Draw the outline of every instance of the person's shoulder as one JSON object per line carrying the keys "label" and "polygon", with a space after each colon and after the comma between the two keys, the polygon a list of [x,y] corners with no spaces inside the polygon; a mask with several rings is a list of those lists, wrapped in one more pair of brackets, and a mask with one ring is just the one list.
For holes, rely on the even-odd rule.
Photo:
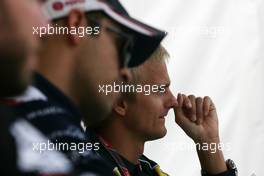
{"label": "person's shoulder", "polygon": [[46,135],[51,137],[62,136],[71,136],[75,137],[84,138],[83,130],[82,129],[80,123],[81,120],[78,118],[78,114],[71,113],[71,110],[69,110],[65,107],[54,101],[50,100],[48,96],[42,92],[37,88],[33,86],[29,86],[27,90],[22,94],[16,97],[13,97],[5,100],[7,105],[13,109],[16,117],[20,117],[25,119],[31,123]]}

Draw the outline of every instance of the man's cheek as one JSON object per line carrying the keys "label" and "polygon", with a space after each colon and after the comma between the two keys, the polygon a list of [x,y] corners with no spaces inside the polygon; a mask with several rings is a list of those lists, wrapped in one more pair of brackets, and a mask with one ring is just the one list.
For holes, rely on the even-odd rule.
{"label": "man's cheek", "polygon": [[[116,71],[118,71],[120,67],[119,66],[119,58],[118,51],[116,45],[113,41],[109,41],[101,44],[101,48],[100,52],[104,51],[103,52],[102,57],[104,60],[103,64],[104,62],[105,64],[103,65],[109,69],[107,70],[112,70],[113,73],[114,69]],[[109,44],[106,44],[107,43]]]}

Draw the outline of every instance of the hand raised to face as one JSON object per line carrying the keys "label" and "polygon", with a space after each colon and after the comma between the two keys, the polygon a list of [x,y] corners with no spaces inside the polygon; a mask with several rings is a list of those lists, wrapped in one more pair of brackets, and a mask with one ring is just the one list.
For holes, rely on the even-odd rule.
{"label": "hand raised to face", "polygon": [[218,126],[218,119],[215,106],[210,97],[207,96],[203,98],[192,95],[187,96],[183,94],[178,94],[177,98],[178,104],[178,105],[174,107],[175,116],[175,120],[178,125],[184,130],[186,134],[190,137],[196,142],[211,142],[219,139]]}

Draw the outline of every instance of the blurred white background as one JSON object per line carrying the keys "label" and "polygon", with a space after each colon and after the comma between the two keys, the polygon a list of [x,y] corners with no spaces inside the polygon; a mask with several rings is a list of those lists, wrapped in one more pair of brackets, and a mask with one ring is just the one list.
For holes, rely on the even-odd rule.
{"label": "blurred white background", "polygon": [[[264,144],[264,0],[148,0],[121,0],[132,16],[144,21],[147,23],[168,31],[169,35],[163,43],[170,53],[171,57],[168,67],[172,82],[172,91],[176,94],[180,92],[188,94],[192,93],[198,96],[203,96],[208,95],[213,99],[217,107],[219,119],[221,139],[225,146],[224,150],[225,158],[230,158],[234,160],[238,167],[240,176],[263,176],[264,172],[264,152],[263,148]],[[200,166],[194,147],[183,147],[192,145],[192,142],[174,122],[174,116],[171,110],[166,123],[168,131],[167,137],[160,140],[148,143],[145,150],[145,154],[150,158],[158,162],[164,170],[173,176],[200,176]]]}

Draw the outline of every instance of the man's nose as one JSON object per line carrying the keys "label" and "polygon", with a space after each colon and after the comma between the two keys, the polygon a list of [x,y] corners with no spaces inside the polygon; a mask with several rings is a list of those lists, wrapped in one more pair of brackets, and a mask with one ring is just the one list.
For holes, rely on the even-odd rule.
{"label": "man's nose", "polygon": [[170,90],[168,90],[168,96],[167,94],[168,98],[167,96],[166,108],[170,108],[169,109],[174,107],[178,105],[177,99],[176,98]]}

